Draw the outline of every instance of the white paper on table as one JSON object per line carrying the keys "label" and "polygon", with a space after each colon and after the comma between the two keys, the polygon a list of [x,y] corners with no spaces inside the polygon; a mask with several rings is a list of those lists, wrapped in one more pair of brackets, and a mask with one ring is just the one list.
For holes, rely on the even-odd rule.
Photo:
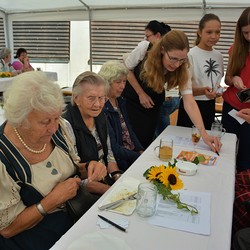
{"label": "white paper on table", "polygon": [[[194,147],[193,143],[192,142],[191,135],[190,133],[190,137],[175,136],[174,139],[174,144],[180,146],[192,148]],[[195,147],[197,149],[210,150],[209,146],[205,144],[203,140],[201,139]]]}
{"label": "white paper on table", "polygon": [[234,118],[241,124],[242,124],[246,121],[240,117],[236,115],[238,111],[234,109],[233,109],[229,112],[227,113],[232,116]]}
{"label": "white paper on table", "polygon": [[182,209],[178,209],[176,203],[168,200],[163,200],[161,197],[158,201],[155,215],[148,220],[149,223],[155,225],[173,229],[177,230],[190,232],[193,233],[206,235],[210,235],[210,231],[211,225],[210,221],[211,207],[211,193],[199,192],[195,192],[186,190],[182,190],[178,193],[180,193],[180,197],[181,201],[193,206],[194,206],[198,209],[199,213],[195,215],[191,215],[191,213],[187,211]]}

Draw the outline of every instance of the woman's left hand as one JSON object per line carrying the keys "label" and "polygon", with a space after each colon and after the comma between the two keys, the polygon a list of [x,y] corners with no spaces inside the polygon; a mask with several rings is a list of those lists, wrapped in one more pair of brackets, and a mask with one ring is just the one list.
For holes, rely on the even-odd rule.
{"label": "woman's left hand", "polygon": [[101,162],[94,161],[90,161],[88,167],[88,180],[89,182],[94,181],[99,181],[103,179],[107,174],[107,169],[105,165]]}
{"label": "woman's left hand", "polygon": [[208,145],[213,152],[219,152],[222,145],[220,141],[219,141],[217,137],[208,135],[206,131],[205,130],[202,134],[202,138],[204,142]]}

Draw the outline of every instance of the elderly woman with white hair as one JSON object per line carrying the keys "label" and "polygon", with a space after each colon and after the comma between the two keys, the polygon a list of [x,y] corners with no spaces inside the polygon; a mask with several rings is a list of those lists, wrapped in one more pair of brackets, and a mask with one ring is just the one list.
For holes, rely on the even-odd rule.
{"label": "elderly woman with white hair", "polygon": [[[66,110],[63,114],[63,117],[68,120],[72,127],[75,135],[78,154],[82,161],[91,163],[94,160],[99,162],[106,166],[108,174],[103,182],[109,184],[103,187],[103,193],[121,176],[122,172],[118,167],[111,148],[110,139],[107,122],[103,109],[106,99],[107,84],[104,79],[95,73],[93,72],[87,71],[80,74],[75,80],[72,90],[72,103],[68,105]],[[88,144],[88,147],[84,146]]]}
{"label": "elderly woman with white hair", "polygon": [[19,72],[14,69],[10,62],[11,62],[11,50],[8,48],[3,48],[0,52],[0,61],[1,59],[0,68],[0,72],[8,72],[13,74],[14,76],[18,74]]}
{"label": "elderly woman with white hair", "polygon": [[[79,160],[74,150],[63,121],[60,117],[64,105],[64,101],[60,88],[57,84],[50,82],[42,72],[28,72],[15,77],[11,85],[4,94],[4,106],[6,121],[0,128],[0,194],[1,198],[0,207],[0,249],[24,250],[48,249],[73,225],[74,221],[62,205],[68,200],[75,196],[82,180],[74,176],[77,171],[76,164]],[[78,170],[83,177],[87,172],[92,182],[99,180],[106,174],[106,169],[101,167],[96,168],[92,162],[86,170],[84,164],[78,164]]]}
{"label": "elderly woman with white hair", "polygon": [[133,130],[128,117],[126,107],[126,101],[121,95],[125,87],[127,78],[128,71],[124,64],[118,61],[109,61],[103,64],[98,74],[102,76],[105,80],[106,79],[110,87],[107,95],[108,99],[105,104],[104,109],[108,119],[109,131],[111,142],[112,149],[119,168],[125,171],[129,168],[132,163],[140,156],[144,149],[138,139]]}

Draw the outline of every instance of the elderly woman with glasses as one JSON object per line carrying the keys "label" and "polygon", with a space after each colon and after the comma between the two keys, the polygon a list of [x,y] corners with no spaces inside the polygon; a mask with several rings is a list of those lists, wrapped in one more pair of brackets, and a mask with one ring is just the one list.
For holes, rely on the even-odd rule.
{"label": "elderly woman with glasses", "polygon": [[[189,70],[190,65],[187,59],[187,54],[189,50],[189,44],[188,39],[184,32],[177,30],[172,30],[163,36],[161,40],[155,44],[149,52],[147,58],[144,63],[140,76],[140,80],[143,86],[156,95],[154,96],[164,95],[164,82],[167,90],[169,90],[178,86],[183,99],[184,107],[194,125],[200,127],[201,134],[204,141],[214,152],[219,151],[221,145],[217,138],[207,135],[200,112],[192,93],[192,85],[191,76]],[[133,110],[131,113],[130,120],[134,122],[133,127],[137,131],[141,131],[141,136],[148,137],[148,132],[145,128],[145,124],[147,124],[150,114],[150,109],[144,109],[143,111],[135,92],[131,92],[131,101],[127,102]],[[157,121],[157,113],[154,117]]]}
{"label": "elderly woman with glasses", "polygon": [[[99,161],[99,165],[106,165],[108,174],[106,177],[104,182],[111,184],[121,176],[122,172],[118,167],[111,148],[110,137],[109,137],[107,121],[103,109],[106,99],[107,86],[105,80],[100,76],[92,72],[87,71],[79,75],[74,82],[72,90],[72,102],[67,108],[63,115],[64,118],[69,121],[73,129],[75,135],[78,154],[82,162],[87,162],[88,165],[92,160]],[[108,188],[108,185],[103,184],[102,192],[104,193]]]}
{"label": "elderly woman with glasses", "polygon": [[121,95],[125,87],[128,71],[124,64],[118,61],[109,61],[103,64],[98,74],[101,75],[105,79],[106,79],[110,87],[108,93],[108,99],[104,106],[104,110],[108,118],[109,132],[111,140],[111,144],[114,155],[118,165],[120,169],[124,171],[128,169],[133,162],[140,156],[144,149],[137,138],[131,126],[127,115],[126,106],[126,101]]}

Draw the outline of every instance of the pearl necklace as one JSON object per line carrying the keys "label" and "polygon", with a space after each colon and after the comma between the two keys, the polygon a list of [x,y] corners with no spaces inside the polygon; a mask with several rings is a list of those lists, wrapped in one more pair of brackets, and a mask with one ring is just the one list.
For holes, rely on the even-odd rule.
{"label": "pearl necklace", "polygon": [[24,142],[22,138],[18,132],[16,128],[14,128],[14,130],[18,138],[25,148],[29,151],[36,154],[39,154],[44,152],[46,148],[46,144],[44,144],[43,148],[40,150],[36,150],[32,149]]}

